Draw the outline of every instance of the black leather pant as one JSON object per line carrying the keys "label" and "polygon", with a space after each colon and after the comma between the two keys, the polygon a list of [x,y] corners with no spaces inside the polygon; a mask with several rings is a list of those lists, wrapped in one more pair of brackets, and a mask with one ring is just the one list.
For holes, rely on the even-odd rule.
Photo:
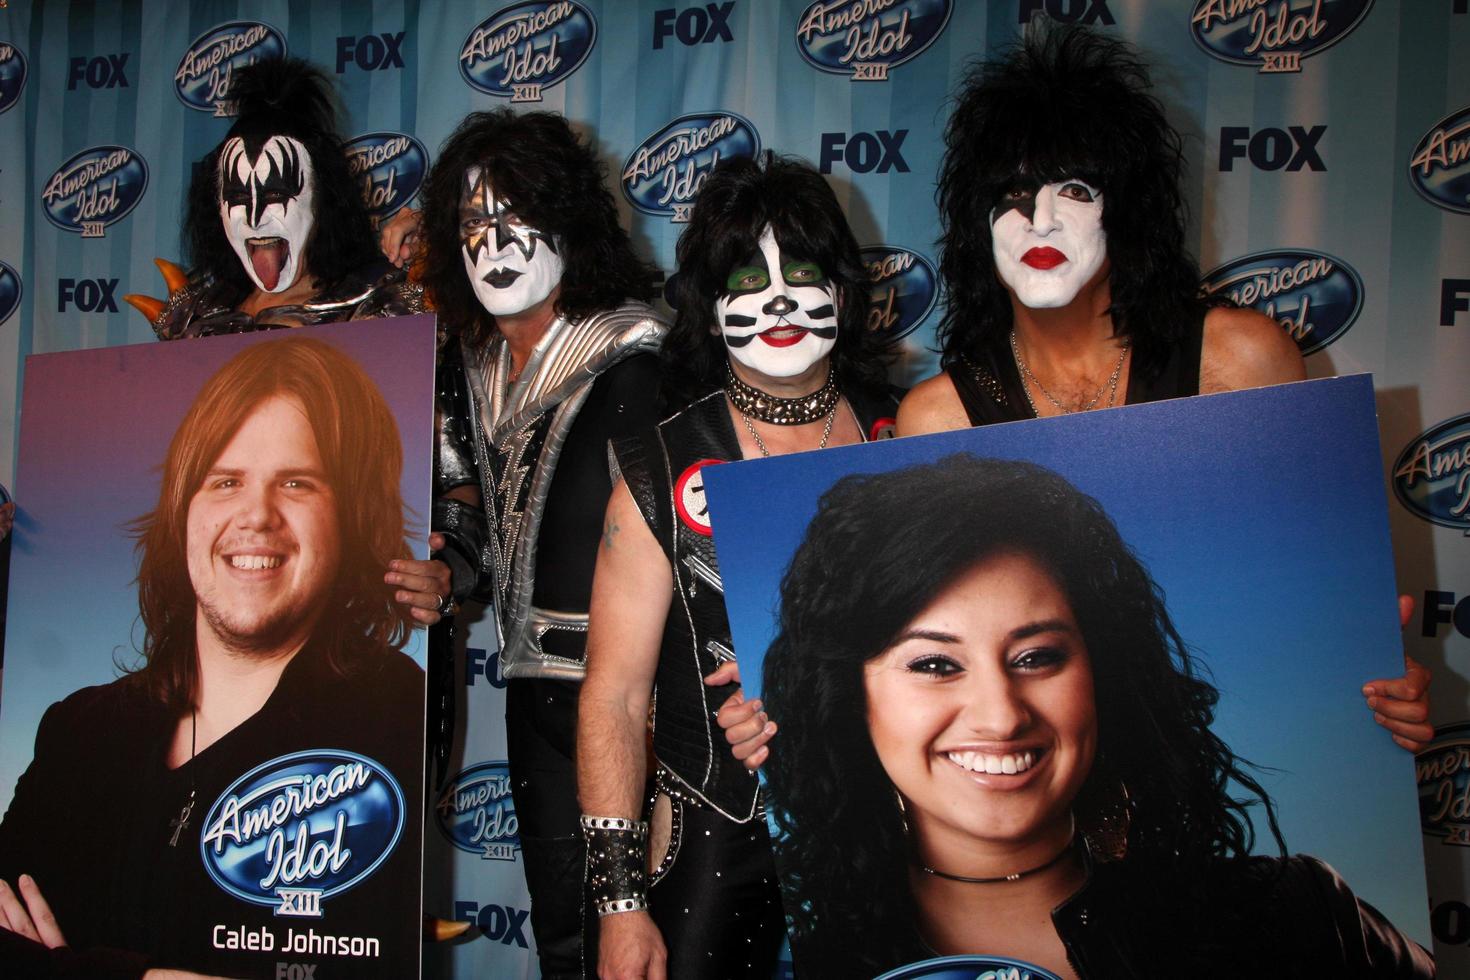
{"label": "black leather pant", "polygon": [[677,835],[649,890],[650,912],[663,937],[668,954],[667,976],[711,980],[734,978],[769,980],[773,974],[784,933],[784,918],[764,815],[740,825],[703,806],[675,802]]}
{"label": "black leather pant", "polygon": [[505,689],[508,756],[525,873],[531,900],[530,916],[543,978],[561,980],[583,977],[582,934],[585,899],[584,891],[585,847],[580,830],[574,752],[579,683],[542,679],[511,680]]}

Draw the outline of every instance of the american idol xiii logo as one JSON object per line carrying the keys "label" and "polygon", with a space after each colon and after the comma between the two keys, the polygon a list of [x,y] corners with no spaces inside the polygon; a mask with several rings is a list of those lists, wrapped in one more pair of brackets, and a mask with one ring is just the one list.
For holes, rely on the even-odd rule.
{"label": "american idol xiii logo", "polygon": [[1197,0],[1191,18],[1191,31],[1196,43],[1209,54],[1223,61],[1241,65],[1259,66],[1261,72],[1300,72],[1302,58],[1317,54],[1341,40],[1359,26],[1371,9],[1373,0]]}
{"label": "american idol xiii logo", "polygon": [[694,199],[708,174],[721,160],[736,158],[754,159],[760,153],[760,138],[753,124],[741,116],[726,110],[680,116],[644,140],[624,162],[621,179],[623,193],[636,209],[646,214],[669,217],[675,222],[687,222],[691,215]]}
{"label": "american idol xiii logo", "polygon": [[1422,519],[1441,526],[1462,530],[1470,537],[1470,413],[1443,421],[1420,434],[1404,449],[1394,464],[1393,483],[1395,494],[1403,505]]}
{"label": "american idol xiii logo", "polygon": [[1204,289],[1211,295],[1225,295],[1241,306],[1252,307],[1277,321],[1296,342],[1303,356],[1319,351],[1343,335],[1355,321],[1363,306],[1364,288],[1361,277],[1350,265],[1328,254],[1304,249],[1278,249],[1251,254],[1227,263],[1204,275]]}
{"label": "american idol xiii logo", "polygon": [[461,771],[446,787],[435,808],[436,820],[440,830],[455,847],[488,860],[514,861],[520,846],[517,818],[512,797],[508,762],[499,761],[481,763]]}
{"label": "american idol xiii logo", "polygon": [[877,980],[1060,980],[1052,972],[1032,964],[1006,957],[982,955],[958,955],[927,960],[907,965],[881,975]]}
{"label": "american idol xiii logo", "polygon": [[0,324],[4,323],[19,307],[23,291],[21,279],[15,269],[4,262],[0,262]]}
{"label": "american idol xiii logo", "polygon": [[344,144],[351,174],[357,180],[370,216],[375,223],[394,214],[409,202],[419,190],[427,170],[428,154],[422,143],[412,136],[394,132],[376,132],[355,137]]}
{"label": "american idol xiii logo", "polygon": [[223,890],[249,903],[275,907],[275,915],[322,917],[324,901],[363,882],[388,858],[402,835],[406,819],[405,799],[397,782],[385,767],[369,758],[343,750],[309,750],[273,759],[246,773],[215,802],[203,824],[200,847],[206,872]]}
{"label": "american idol xiii logo", "polygon": [[797,47],[804,59],[822,71],[850,76],[852,81],[885,81],[892,68],[912,60],[931,46],[947,26],[953,12],[954,0],[817,0],[803,10],[797,21]]}
{"label": "american idol xiii logo", "polygon": [[597,25],[588,7],[573,0],[527,0],[500,10],[476,26],[464,41],[459,58],[460,72],[468,84],[485,94],[510,98],[512,102],[541,102],[543,90],[566,79],[586,61],[596,43]]}
{"label": "american idol xiii logo", "polygon": [[1410,181],[1415,190],[1430,203],[1454,212],[1470,215],[1470,105],[1441,120],[1423,136],[1414,149],[1410,162]]}
{"label": "american idol xiii logo", "polygon": [[1443,838],[1445,844],[1470,846],[1470,721],[1437,728],[1435,738],[1431,745],[1416,755],[1415,768],[1418,788],[1422,830],[1425,835]]}
{"label": "american idol xiii logo", "polygon": [[928,259],[919,253],[900,247],[883,244],[864,247],[860,252],[871,287],[872,304],[869,314],[869,330],[888,340],[895,340],[909,334],[929,315],[936,303],[938,292],[938,279],[935,269]]}
{"label": "american idol xiii logo", "polygon": [[285,56],[287,50],[284,35],[274,27],[260,22],[236,21],[219,25],[196,38],[182,57],[175,74],[175,88],[178,98],[190,108],[211,113],[216,116],[234,116],[235,109],[228,95],[233,72],[258,60]]}
{"label": "american idol xiii logo", "polygon": [[4,113],[18,102],[25,85],[28,69],[26,59],[20,50],[9,43],[0,42],[0,113]]}
{"label": "american idol xiii logo", "polygon": [[47,181],[41,195],[43,210],[48,220],[65,231],[78,232],[85,238],[103,237],[107,226],[118,222],[134,209],[147,189],[149,175],[145,160],[134,151],[122,146],[104,145],[83,150],[61,165]]}

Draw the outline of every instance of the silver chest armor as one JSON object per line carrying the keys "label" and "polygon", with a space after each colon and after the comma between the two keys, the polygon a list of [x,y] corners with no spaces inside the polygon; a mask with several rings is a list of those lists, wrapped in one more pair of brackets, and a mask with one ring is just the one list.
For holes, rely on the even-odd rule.
{"label": "silver chest armor", "polygon": [[657,351],[667,327],[657,313],[646,304],[630,301],[619,308],[595,314],[577,322],[556,319],[531,354],[518,381],[509,382],[511,365],[506,342],[500,337],[480,348],[462,347],[472,404],[471,417],[483,502],[491,524],[490,557],[495,581],[501,674],[507,678],[542,677],[580,681],[585,671],[585,662],[547,653],[541,641],[551,630],[587,631],[587,612],[544,609],[533,606],[538,533],[560,452],[578,413],[599,374],[633,354]]}

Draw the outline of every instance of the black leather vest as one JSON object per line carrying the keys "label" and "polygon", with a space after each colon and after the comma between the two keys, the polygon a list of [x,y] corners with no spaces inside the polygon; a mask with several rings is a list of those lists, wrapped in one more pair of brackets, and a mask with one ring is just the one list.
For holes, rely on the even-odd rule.
{"label": "black leather vest", "polygon": [[[696,798],[735,822],[746,822],[756,815],[758,780],[733,757],[714,716],[736,686],[709,687],[702,680],[722,662],[735,657],[703,488],[702,467],[742,458],[737,435],[731,423],[723,391],[715,391],[661,423],[647,436],[614,442],[615,463],[672,567],[675,583],[674,598],[666,621],[655,679],[653,747],[660,765]],[[863,431],[870,439],[890,430],[898,399],[891,396],[876,404],[848,398]]]}

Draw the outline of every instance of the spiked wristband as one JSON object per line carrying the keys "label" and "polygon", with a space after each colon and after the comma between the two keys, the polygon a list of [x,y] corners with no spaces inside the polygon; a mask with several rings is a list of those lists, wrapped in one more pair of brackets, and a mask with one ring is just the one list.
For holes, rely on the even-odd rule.
{"label": "spiked wristband", "polygon": [[587,846],[587,881],[599,916],[647,909],[646,890],[646,844],[648,832],[647,822],[614,817],[583,815],[579,819]]}

